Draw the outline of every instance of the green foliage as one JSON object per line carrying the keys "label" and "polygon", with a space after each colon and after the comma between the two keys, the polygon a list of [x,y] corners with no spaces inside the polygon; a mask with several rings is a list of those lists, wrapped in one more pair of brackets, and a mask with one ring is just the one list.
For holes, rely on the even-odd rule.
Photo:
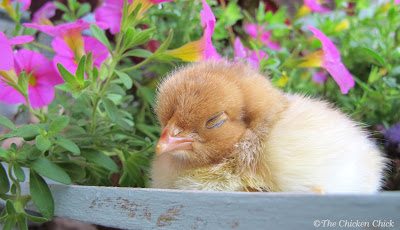
{"label": "green foliage", "polygon": [[[0,215],[0,221],[6,229],[18,228],[25,229],[27,221],[43,222],[54,217],[54,201],[46,181],[50,179],[65,184],[76,184],[110,186],[145,187],[149,185],[149,166],[159,134],[159,128],[153,112],[156,83],[180,62],[164,54],[166,50],[179,47],[202,36],[199,12],[201,8],[201,1],[176,1],[157,7],[153,7],[142,17],[138,17],[139,7],[131,11],[124,5],[121,31],[112,38],[96,25],[91,25],[89,33],[108,48],[111,56],[100,66],[95,66],[93,55],[89,53],[75,60],[79,65],[74,74],[60,64],[56,65],[65,83],[57,87],[56,100],[45,110],[36,110],[22,104],[19,115],[30,112],[37,122],[15,126],[15,121],[0,115],[0,126],[6,130],[0,137],[0,143],[16,142],[0,149],[0,167],[0,199],[6,200],[6,207]],[[213,42],[220,54],[233,59],[233,40],[238,36],[248,48],[265,51],[269,57],[261,61],[260,70],[268,73],[274,84],[291,93],[301,93],[327,99],[355,118],[371,127],[377,125],[388,126],[400,121],[400,7],[392,5],[383,6],[366,1],[358,1],[354,9],[348,9],[346,0],[336,0],[335,10],[327,14],[314,13],[301,17],[295,17],[284,7],[280,7],[277,12],[265,11],[265,5],[261,4],[254,12],[249,12],[240,7],[238,1],[231,1],[227,4],[218,4],[216,0],[210,2],[217,19]],[[313,24],[331,38],[340,50],[343,62],[356,79],[356,86],[346,95],[341,94],[337,85],[330,77],[322,86],[312,81],[312,76],[318,69],[299,68],[298,64],[306,54],[315,51],[322,46],[313,38],[305,26]],[[90,12],[90,4],[69,0],[65,4],[55,1],[56,7],[63,13],[62,21],[74,21]],[[271,33],[271,40],[280,43],[281,49],[274,51],[261,42],[251,38],[243,30],[244,23],[256,23]],[[15,87],[21,92],[26,92],[29,75],[21,73]],[[31,200],[43,216],[33,216],[25,212],[24,207]],[[20,23],[21,13],[17,9],[12,18],[16,24],[14,35],[23,34]],[[22,194],[20,183],[26,181],[28,176],[24,168],[29,169],[30,194]],[[156,41],[158,45],[150,49],[150,44]]]}

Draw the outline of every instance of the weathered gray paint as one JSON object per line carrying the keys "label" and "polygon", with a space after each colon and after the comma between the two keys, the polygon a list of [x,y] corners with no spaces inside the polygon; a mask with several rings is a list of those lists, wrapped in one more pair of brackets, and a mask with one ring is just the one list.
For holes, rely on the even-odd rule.
{"label": "weathered gray paint", "polygon": [[[374,220],[393,221],[395,229],[400,229],[400,192],[386,192],[373,195],[325,195],[286,193],[235,193],[166,190],[127,188],[78,186],[51,185],[51,189],[54,195],[56,206],[55,215],[105,226],[129,229],[250,229],[314,229],[314,220],[329,220],[338,224],[338,220],[357,221],[369,221],[372,230],[372,224]],[[28,186],[24,186],[25,192]]]}

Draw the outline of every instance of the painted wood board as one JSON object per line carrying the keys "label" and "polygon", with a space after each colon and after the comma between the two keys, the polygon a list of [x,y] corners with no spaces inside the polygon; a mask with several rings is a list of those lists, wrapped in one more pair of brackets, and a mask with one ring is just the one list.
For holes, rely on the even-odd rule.
{"label": "painted wood board", "polygon": [[[315,229],[317,225],[321,228],[330,225],[329,229],[337,229],[345,225],[353,225],[352,229],[400,229],[400,192],[387,192],[371,195],[326,195],[287,193],[244,193],[165,190],[150,189],[103,187],[51,185],[51,189],[54,195],[56,206],[55,214],[58,216],[106,226],[127,229],[279,229]],[[24,186],[25,192],[28,186]]]}

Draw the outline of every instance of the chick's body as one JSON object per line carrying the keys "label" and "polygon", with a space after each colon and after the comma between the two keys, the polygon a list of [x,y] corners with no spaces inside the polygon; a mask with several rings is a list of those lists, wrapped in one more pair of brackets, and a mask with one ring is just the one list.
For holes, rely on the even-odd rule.
{"label": "chick's body", "polygon": [[[368,193],[377,191],[380,187],[383,174],[385,159],[377,148],[357,125],[346,116],[325,102],[300,96],[286,94],[274,88],[267,79],[242,64],[234,64],[221,61],[195,64],[178,71],[165,80],[160,87],[156,111],[164,130],[163,135],[160,139],[158,155],[154,161],[152,173],[153,187],[184,189],[233,191],[322,191],[327,193],[354,192]],[[170,136],[180,138],[189,136],[190,147],[164,148],[162,144],[171,142]]]}

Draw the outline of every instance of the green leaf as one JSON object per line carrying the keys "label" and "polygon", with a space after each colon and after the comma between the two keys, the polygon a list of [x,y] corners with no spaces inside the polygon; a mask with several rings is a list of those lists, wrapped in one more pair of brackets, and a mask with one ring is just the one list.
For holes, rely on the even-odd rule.
{"label": "green leaf", "polygon": [[0,116],[0,125],[4,127],[12,130],[15,129],[15,126],[13,122],[6,117],[1,115]]}
{"label": "green leaf", "polygon": [[385,60],[380,54],[373,50],[367,47],[362,47],[360,48],[363,53],[370,57],[374,59],[378,65],[382,66],[386,66],[386,64]]}
{"label": "green leaf", "polygon": [[90,4],[86,3],[82,4],[81,4],[77,12],[77,17],[80,18],[87,13],[90,12],[91,9]]}
{"label": "green leaf", "polygon": [[17,225],[19,230],[28,230],[27,216],[26,218],[25,214],[20,214],[19,216],[18,214],[17,221]]}
{"label": "green leaf", "polygon": [[155,95],[154,90],[151,89],[147,87],[143,86],[138,89],[138,95],[142,98],[148,103],[151,105],[155,104],[154,103],[154,101]]}
{"label": "green leaf", "polygon": [[80,60],[75,74],[79,83],[81,84],[79,85],[83,85],[84,83],[85,67],[86,60],[86,56],[82,56],[82,58]]}
{"label": "green leaf", "polygon": [[107,114],[111,120],[111,121],[116,122],[118,118],[118,109],[116,105],[109,99],[107,98],[103,98],[102,100],[104,107],[105,110]]}
{"label": "green leaf", "polygon": [[158,54],[158,53],[162,53],[168,49],[172,41],[173,36],[174,34],[172,28],[169,32],[168,36],[165,40],[160,46],[155,53]]}
{"label": "green leaf", "polygon": [[138,32],[136,32],[127,42],[127,44],[125,44],[127,49],[133,48],[133,47],[141,45],[149,41],[156,29],[154,27]]}
{"label": "green leaf", "polygon": [[82,152],[82,156],[86,158],[87,160],[96,164],[107,169],[112,172],[118,172],[118,167],[114,161],[108,156],[101,152],[93,150],[90,150]]}
{"label": "green leaf", "polygon": [[75,155],[79,155],[81,152],[78,146],[72,141],[68,139],[61,137],[57,137],[57,140],[54,142],[58,145],[62,147],[68,151],[69,151]]}
{"label": "green leaf", "polygon": [[131,88],[133,84],[132,80],[129,76],[129,75],[121,71],[115,70],[115,72],[124,85],[127,89],[131,89]]}
{"label": "green leaf", "polygon": [[65,81],[67,83],[74,87],[78,87],[79,85],[79,83],[74,75],[69,72],[64,66],[59,63],[57,63],[57,67],[62,77]]}
{"label": "green leaf", "polygon": [[47,159],[48,158],[41,157],[36,160],[32,163],[31,168],[32,169],[39,174],[44,177],[46,177],[52,180],[65,184],[71,184],[71,180],[68,174],[60,167]]}
{"label": "green leaf", "polygon": [[147,50],[143,49],[133,49],[135,50],[131,50],[125,53],[124,56],[130,57],[131,56],[145,58],[147,58],[153,55],[153,53]]}
{"label": "green leaf", "polygon": [[78,182],[85,179],[86,177],[86,172],[85,167],[82,166],[74,163],[68,162],[64,162],[66,163],[60,163],[59,166],[63,168],[69,175],[74,182]]}
{"label": "green leaf", "polygon": [[31,215],[27,213],[25,213],[25,214],[30,221],[38,223],[43,223],[49,221],[49,219],[42,217]]}
{"label": "green leaf", "polygon": [[64,12],[68,12],[69,10],[67,6],[59,2],[55,1],[54,0],[54,5],[60,10]]}
{"label": "green leaf", "polygon": [[41,135],[37,135],[35,140],[35,144],[38,149],[43,152],[47,151],[51,146],[51,142],[48,138]]}
{"label": "green leaf", "polygon": [[49,128],[49,132],[56,134],[60,132],[65,128],[66,128],[69,123],[69,117],[65,116],[59,116],[51,122]]}
{"label": "green leaf", "polygon": [[14,174],[19,182],[24,182],[25,180],[25,174],[23,170],[19,165],[15,163],[14,165],[13,163],[13,170]]}
{"label": "green leaf", "polygon": [[8,215],[12,215],[16,214],[16,211],[13,204],[11,200],[7,200],[6,203],[6,210]]}
{"label": "green leaf", "polygon": [[33,202],[37,208],[40,212],[45,218],[50,219],[53,217],[54,213],[54,201],[52,195],[48,186],[44,180],[41,176],[35,173],[35,171],[31,170],[30,173],[30,181],[29,181],[31,197]]}
{"label": "green leaf", "polygon": [[1,194],[7,193],[10,189],[10,185],[8,177],[6,171],[1,163],[0,164],[0,194]]}
{"label": "green leaf", "polygon": [[28,141],[32,140],[40,133],[40,129],[37,125],[29,124],[30,125],[25,125],[20,127],[5,135],[5,136],[10,137],[21,137]]}
{"label": "green leaf", "polygon": [[29,86],[28,80],[29,78],[25,71],[23,71],[19,74],[18,79],[18,83],[17,83],[19,87],[19,90],[25,97],[28,91],[28,84]]}
{"label": "green leaf", "polygon": [[8,154],[6,150],[5,150],[0,147],[0,158],[8,159],[6,158],[8,158]]}
{"label": "green leaf", "polygon": [[10,215],[9,217],[8,215],[4,223],[3,230],[13,230],[14,227],[16,223],[16,219],[14,215]]}
{"label": "green leaf", "polygon": [[90,28],[92,35],[103,44],[111,51],[112,49],[111,45],[109,41],[106,36],[104,31],[100,29],[97,25],[93,24],[92,24]]}

